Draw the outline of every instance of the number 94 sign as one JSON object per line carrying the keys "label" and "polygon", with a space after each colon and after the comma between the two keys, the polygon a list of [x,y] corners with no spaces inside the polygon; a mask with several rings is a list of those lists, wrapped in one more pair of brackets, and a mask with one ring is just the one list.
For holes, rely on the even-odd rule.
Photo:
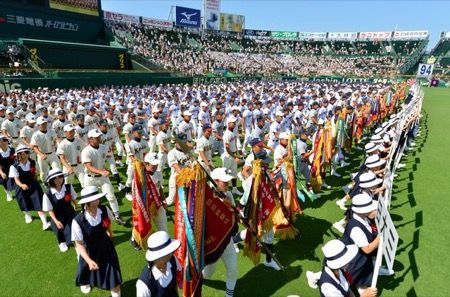
{"label": "number 94 sign", "polygon": [[417,73],[417,78],[429,78],[432,76],[433,70],[433,64],[419,64],[418,70]]}

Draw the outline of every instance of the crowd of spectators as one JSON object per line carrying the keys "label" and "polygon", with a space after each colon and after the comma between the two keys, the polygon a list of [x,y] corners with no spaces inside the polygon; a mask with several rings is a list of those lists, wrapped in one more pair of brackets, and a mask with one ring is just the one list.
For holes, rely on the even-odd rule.
{"label": "crowd of spectators", "polygon": [[169,71],[178,72],[187,75],[203,75],[209,73],[218,73],[228,72],[246,75],[273,75],[277,74],[290,75],[353,75],[362,76],[383,75],[387,76],[399,74],[399,66],[407,61],[407,56],[419,48],[419,41],[401,41],[393,43],[392,47],[383,45],[381,41],[311,41],[260,39],[252,39],[241,36],[219,35],[208,33],[199,33],[181,29],[159,29],[135,24],[107,23],[120,42],[132,52],[152,61]]}

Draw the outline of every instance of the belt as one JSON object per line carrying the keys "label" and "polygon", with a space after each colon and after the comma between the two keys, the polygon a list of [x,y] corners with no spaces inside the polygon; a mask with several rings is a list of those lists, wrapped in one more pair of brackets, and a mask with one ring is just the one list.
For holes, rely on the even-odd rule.
{"label": "belt", "polygon": [[46,155],[50,155],[54,152],[50,152],[48,153],[43,153]]}
{"label": "belt", "polygon": [[77,167],[79,165],[77,164],[70,164],[71,167]]}
{"label": "belt", "polygon": [[100,177],[103,175],[97,174],[86,174],[90,177]]}
{"label": "belt", "polygon": [[12,137],[12,139],[18,139],[20,137]]}

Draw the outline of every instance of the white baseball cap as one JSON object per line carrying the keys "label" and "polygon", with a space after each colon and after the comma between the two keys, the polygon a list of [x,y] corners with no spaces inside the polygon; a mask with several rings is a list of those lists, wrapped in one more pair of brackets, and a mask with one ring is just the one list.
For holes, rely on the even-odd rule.
{"label": "white baseball cap", "polygon": [[228,182],[233,179],[233,176],[232,176],[228,173],[226,168],[222,167],[223,168],[218,168],[214,169],[211,173],[211,178],[215,180],[219,180],[223,182]]}
{"label": "white baseball cap", "polygon": [[76,129],[74,125],[70,124],[68,124],[64,126],[63,131],[66,132],[72,131]]}
{"label": "white baseball cap", "polygon": [[286,132],[283,132],[279,134],[279,139],[287,139],[287,141],[290,137],[290,134]]}
{"label": "white baseball cap", "polygon": [[43,118],[45,117],[39,116],[41,117],[38,117],[36,122],[38,126],[39,125],[44,124],[44,123],[48,123],[47,119]]}
{"label": "white baseball cap", "polygon": [[157,154],[158,153],[150,152],[145,155],[144,160],[145,163],[150,163],[152,165],[159,165],[159,160]]}
{"label": "white baseball cap", "polygon": [[30,122],[31,123],[35,123],[36,121],[36,119],[35,115],[31,114],[28,114],[26,117],[26,121]]}
{"label": "white baseball cap", "polygon": [[185,116],[192,116],[192,113],[189,111],[184,111],[182,115]]}
{"label": "white baseball cap", "polygon": [[93,129],[89,130],[88,134],[88,138],[93,138],[100,137],[102,135],[102,131],[101,133],[98,129]]}

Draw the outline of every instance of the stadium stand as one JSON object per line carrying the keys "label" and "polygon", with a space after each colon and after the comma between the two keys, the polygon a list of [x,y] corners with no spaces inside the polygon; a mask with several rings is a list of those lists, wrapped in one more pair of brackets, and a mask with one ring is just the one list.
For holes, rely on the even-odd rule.
{"label": "stadium stand", "polygon": [[445,32],[441,34],[441,37],[438,43],[431,52],[431,56],[434,61],[435,59],[435,66],[434,73],[439,74],[450,74],[450,38],[449,34]]}

